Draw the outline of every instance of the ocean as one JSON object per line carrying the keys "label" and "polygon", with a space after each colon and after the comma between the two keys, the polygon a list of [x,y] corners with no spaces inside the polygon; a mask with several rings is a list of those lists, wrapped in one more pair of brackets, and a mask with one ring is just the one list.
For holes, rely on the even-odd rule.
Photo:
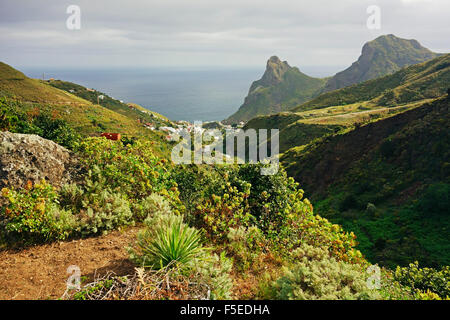
{"label": "ocean", "polygon": [[136,103],[166,116],[171,120],[204,121],[223,120],[238,110],[242,104],[252,82],[260,78],[264,72],[264,68],[245,69],[206,69],[147,68],[143,69],[100,69],[76,70],[43,68],[34,67],[30,68],[25,67],[20,69],[28,76],[34,78],[42,78],[43,72],[46,79],[53,78],[72,82],[101,91],[119,100]]}

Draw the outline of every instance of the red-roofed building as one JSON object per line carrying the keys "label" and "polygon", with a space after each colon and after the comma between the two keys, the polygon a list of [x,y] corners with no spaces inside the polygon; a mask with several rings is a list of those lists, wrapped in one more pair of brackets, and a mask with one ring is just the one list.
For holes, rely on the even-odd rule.
{"label": "red-roofed building", "polygon": [[107,139],[115,141],[117,141],[121,140],[121,134],[119,133],[102,133],[101,136],[106,138]]}

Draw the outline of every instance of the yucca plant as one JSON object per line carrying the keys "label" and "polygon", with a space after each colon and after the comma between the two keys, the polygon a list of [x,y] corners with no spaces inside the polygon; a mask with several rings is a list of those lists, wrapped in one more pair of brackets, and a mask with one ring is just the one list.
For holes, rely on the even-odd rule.
{"label": "yucca plant", "polygon": [[205,249],[202,245],[202,236],[200,231],[194,228],[187,226],[183,221],[183,217],[173,214],[162,214],[146,220],[146,228],[138,233],[137,240],[135,246],[129,249],[131,259],[141,266],[158,269],[177,266],[181,267],[189,265],[196,258],[204,254]]}

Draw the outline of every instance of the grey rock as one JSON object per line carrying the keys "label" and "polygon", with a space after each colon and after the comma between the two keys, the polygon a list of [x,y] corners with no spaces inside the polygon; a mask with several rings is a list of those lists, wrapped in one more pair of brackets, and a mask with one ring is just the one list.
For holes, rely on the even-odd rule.
{"label": "grey rock", "polygon": [[28,181],[38,183],[44,179],[55,187],[60,187],[78,177],[80,170],[79,162],[75,155],[70,151],[54,142],[36,135],[9,133],[11,132],[0,132],[0,190],[4,187],[23,188]]}

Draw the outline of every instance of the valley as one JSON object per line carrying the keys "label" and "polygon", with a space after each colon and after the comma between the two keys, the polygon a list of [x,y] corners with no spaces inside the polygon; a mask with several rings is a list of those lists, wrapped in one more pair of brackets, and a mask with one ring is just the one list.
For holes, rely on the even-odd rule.
{"label": "valley", "polygon": [[[2,299],[66,299],[70,300],[211,299],[300,300],[304,299],[373,300],[437,300],[449,298],[450,232],[450,145],[449,114],[450,54],[437,54],[423,47],[416,41],[385,35],[369,42],[363,47],[361,57],[350,67],[332,77],[322,79],[310,77],[275,56],[269,59],[263,77],[252,84],[242,107],[226,120],[206,123],[204,128],[197,128],[188,122],[174,121],[132,102],[123,102],[95,89],[58,79],[41,80],[32,79],[5,63],[0,63],[0,239],[0,290]],[[229,129],[233,127],[245,129],[279,129],[280,169],[272,174],[261,174],[269,165],[264,163],[218,164],[173,163],[171,156],[179,130],[197,134],[207,128]],[[81,267],[80,287],[68,290],[65,281],[69,264]],[[367,286],[368,269],[379,267],[380,287]]]}

